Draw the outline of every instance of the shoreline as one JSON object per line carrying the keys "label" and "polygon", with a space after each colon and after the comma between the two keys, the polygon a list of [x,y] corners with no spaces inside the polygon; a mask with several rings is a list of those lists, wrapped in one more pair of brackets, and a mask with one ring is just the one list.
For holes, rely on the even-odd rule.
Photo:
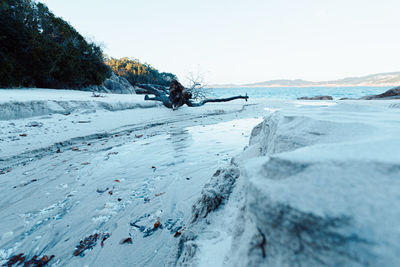
{"label": "shoreline", "polygon": [[338,88],[365,87],[374,88],[391,87],[395,87],[399,85],[399,83],[395,83],[391,84],[380,84],[380,85],[362,84],[351,85],[345,84],[333,84],[315,85],[311,85],[291,86],[277,85],[273,85],[247,86],[243,85],[233,86],[214,86],[208,88],[213,89],[217,89],[244,88],[325,88],[323,87],[332,88]]}

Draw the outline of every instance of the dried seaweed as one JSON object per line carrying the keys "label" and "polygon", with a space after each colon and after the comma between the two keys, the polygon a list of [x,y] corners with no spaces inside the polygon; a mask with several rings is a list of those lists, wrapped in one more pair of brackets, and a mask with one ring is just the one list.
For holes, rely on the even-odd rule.
{"label": "dried seaweed", "polygon": [[6,263],[2,266],[6,266],[10,267],[16,264],[17,266],[23,264],[24,267],[39,267],[47,265],[55,256],[53,255],[49,256],[45,255],[40,258],[36,255],[33,256],[32,259],[26,261],[27,257],[22,253],[21,253],[10,258],[7,263]]}
{"label": "dried seaweed", "polygon": [[90,236],[85,238],[86,239],[80,241],[79,245],[77,245],[73,254],[75,256],[81,256],[83,257],[86,250],[88,250],[92,249],[97,245],[97,241],[101,239],[101,247],[104,247],[104,241],[110,237],[110,234],[108,233],[97,233],[95,234]]}

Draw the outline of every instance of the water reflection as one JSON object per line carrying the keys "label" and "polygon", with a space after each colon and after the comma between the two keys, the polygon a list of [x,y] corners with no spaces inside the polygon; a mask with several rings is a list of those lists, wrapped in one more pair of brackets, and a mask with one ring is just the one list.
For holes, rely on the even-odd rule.
{"label": "water reflection", "polygon": [[[194,154],[202,154],[203,156],[202,161],[210,161],[210,157],[214,158],[214,162],[217,164],[221,161],[227,161],[233,156],[239,153],[248,143],[250,134],[254,126],[261,122],[263,118],[249,118],[247,119],[238,119],[226,122],[218,123],[218,124],[195,126],[187,128],[189,134],[191,135],[193,142],[191,149]],[[208,155],[208,159],[204,159],[204,155]]]}
{"label": "water reflection", "polygon": [[187,148],[189,148],[193,142],[193,139],[191,135],[187,129],[174,129],[170,131],[169,136],[167,139],[172,145],[173,151],[174,151],[173,155],[175,159],[181,159],[181,160],[177,160],[183,162],[182,159],[180,158],[185,157],[185,156]]}

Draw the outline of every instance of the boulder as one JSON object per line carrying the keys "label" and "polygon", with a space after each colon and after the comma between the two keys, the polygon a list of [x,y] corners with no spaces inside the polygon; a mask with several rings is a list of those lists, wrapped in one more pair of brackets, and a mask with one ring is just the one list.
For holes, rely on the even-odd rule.
{"label": "boulder", "polygon": [[125,78],[118,76],[113,72],[110,78],[106,79],[103,83],[103,85],[97,86],[90,86],[82,89],[83,91],[87,91],[103,93],[107,93],[126,94],[136,94],[135,88],[128,82]]}
{"label": "boulder", "polygon": [[110,78],[105,80],[103,84],[103,86],[109,90],[113,93],[124,94],[135,94],[135,90],[134,88],[125,78],[118,76],[114,73],[113,72]]}
{"label": "boulder", "polygon": [[359,99],[363,100],[379,100],[396,99],[400,99],[400,85],[399,87],[393,88],[381,94],[365,96]]}
{"label": "boulder", "polygon": [[332,96],[315,96],[311,97],[302,97],[296,99],[298,100],[333,100]]}

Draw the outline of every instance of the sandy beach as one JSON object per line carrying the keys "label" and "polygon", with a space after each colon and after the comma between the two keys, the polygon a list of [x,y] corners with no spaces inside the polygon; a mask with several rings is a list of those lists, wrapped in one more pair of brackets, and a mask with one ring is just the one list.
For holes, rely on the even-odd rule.
{"label": "sandy beach", "polygon": [[[396,242],[400,237],[397,221],[400,217],[400,207],[390,205],[400,198],[398,178],[400,174],[400,101],[312,101],[253,99],[205,105],[197,108],[182,107],[174,112],[155,102],[144,102],[143,96],[106,94],[102,97],[94,97],[88,92],[43,89],[29,90],[0,90],[0,186],[3,192],[0,204],[2,219],[0,223],[0,264],[5,263],[10,256],[22,253],[32,255],[55,255],[51,266],[157,266],[161,265],[242,266],[265,264],[288,265],[293,257],[304,265],[330,261],[330,265],[390,265],[399,261],[400,247]],[[318,225],[310,231],[307,224]],[[320,251],[317,258],[312,256],[315,251]],[[265,253],[270,255],[266,262]]]}

